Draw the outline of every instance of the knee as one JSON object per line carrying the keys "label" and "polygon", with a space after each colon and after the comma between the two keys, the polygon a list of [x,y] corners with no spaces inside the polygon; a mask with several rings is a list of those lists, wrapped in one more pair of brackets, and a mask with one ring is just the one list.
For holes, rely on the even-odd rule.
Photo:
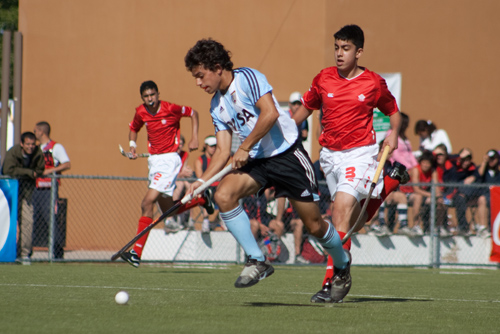
{"label": "knee", "polygon": [[237,204],[238,199],[232,194],[231,194],[223,189],[219,189],[215,192],[214,197],[215,201],[222,211],[226,211],[231,209],[234,207],[235,203]]}

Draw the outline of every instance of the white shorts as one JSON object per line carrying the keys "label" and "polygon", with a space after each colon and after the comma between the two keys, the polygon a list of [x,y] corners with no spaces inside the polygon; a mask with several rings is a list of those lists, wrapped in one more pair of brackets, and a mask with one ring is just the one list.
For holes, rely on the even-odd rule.
{"label": "white shorts", "polygon": [[154,189],[168,196],[172,196],[175,188],[175,182],[178,174],[182,166],[182,162],[178,153],[174,152],[172,153],[168,153],[155,155],[151,155],[148,159],[149,175],[149,188]]}
{"label": "white shorts", "polygon": [[[375,144],[374,145],[359,147],[341,151],[333,151],[323,147],[320,153],[320,163],[325,175],[327,183],[331,196],[331,200],[334,201],[337,192],[344,192],[350,194],[359,201],[368,197],[369,190],[378,165],[377,158],[379,150],[379,145]],[[372,194],[372,198],[378,198],[383,188],[383,175],[381,175],[375,188]]]}

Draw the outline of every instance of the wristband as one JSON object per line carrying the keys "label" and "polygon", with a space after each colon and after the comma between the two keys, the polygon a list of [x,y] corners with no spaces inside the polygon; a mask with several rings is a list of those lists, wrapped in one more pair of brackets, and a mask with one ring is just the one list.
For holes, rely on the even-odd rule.
{"label": "wristband", "polygon": [[136,142],[132,140],[129,141],[129,146],[132,147],[136,148],[137,146]]}
{"label": "wristband", "polygon": [[252,150],[250,149],[246,149],[240,146],[239,149],[243,150],[244,151],[249,152]]}
{"label": "wristband", "polygon": [[206,183],[205,182],[203,179],[199,178],[196,180],[202,183]]}

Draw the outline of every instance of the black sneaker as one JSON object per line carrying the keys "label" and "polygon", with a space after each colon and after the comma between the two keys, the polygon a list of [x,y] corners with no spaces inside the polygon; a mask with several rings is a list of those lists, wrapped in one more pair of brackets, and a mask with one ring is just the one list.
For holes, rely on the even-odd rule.
{"label": "black sneaker", "polygon": [[134,250],[130,250],[130,251],[123,253],[120,256],[122,259],[131,265],[136,268],[139,267],[140,263],[140,259],[137,254]]}
{"label": "black sneaker", "polygon": [[347,295],[351,287],[352,283],[350,272],[350,268],[352,260],[350,252],[348,250],[344,250],[348,256],[349,260],[347,266],[343,269],[339,269],[334,266],[334,276],[332,280],[332,285],[331,292],[332,302],[342,302],[343,298]]}
{"label": "black sneaker", "polygon": [[410,181],[410,177],[407,171],[406,172],[406,168],[403,164],[396,162],[394,162],[393,167],[388,176],[399,181],[401,185],[402,184],[406,184]]}
{"label": "black sneaker", "polygon": [[312,296],[310,301],[313,303],[332,303],[333,301],[331,294],[331,282],[328,280],[323,286],[321,290],[319,290],[316,294]]}
{"label": "black sneaker", "polygon": [[208,188],[204,191],[204,197],[206,201],[203,205],[209,215],[213,214],[215,210],[214,211],[213,196],[212,189]]}
{"label": "black sneaker", "polygon": [[261,280],[273,274],[274,273],[274,269],[267,258],[263,261],[259,261],[255,259],[248,258],[245,267],[240,275],[234,284],[236,288],[243,288],[252,286],[256,284]]}

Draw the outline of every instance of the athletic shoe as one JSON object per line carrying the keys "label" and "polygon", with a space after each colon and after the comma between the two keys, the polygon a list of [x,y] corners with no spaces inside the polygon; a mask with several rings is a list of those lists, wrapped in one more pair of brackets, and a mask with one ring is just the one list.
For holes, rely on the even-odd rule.
{"label": "athletic shoe", "polygon": [[457,233],[457,235],[466,237],[470,237],[471,236],[471,232],[467,229],[459,229]]}
{"label": "athletic shoe", "polygon": [[24,257],[16,259],[16,262],[23,265],[31,265],[31,260],[29,256],[25,256],[27,257]]}
{"label": "athletic shoe", "polygon": [[398,180],[400,184],[405,184],[409,182],[410,181],[410,177],[407,171],[406,172],[406,168],[403,164],[396,162],[394,162],[393,167],[389,174],[390,178]]}
{"label": "athletic shoe", "polygon": [[300,254],[295,257],[295,263],[302,264],[309,264],[310,262],[310,261],[305,259],[302,255],[301,256]]}
{"label": "athletic shoe", "polygon": [[213,214],[215,210],[214,208],[213,199],[213,194],[211,189],[209,188],[207,188],[204,192],[204,197],[206,201],[204,205],[203,203],[203,206],[209,215]]}
{"label": "athletic shoe", "polygon": [[166,220],[165,219],[165,223],[164,230],[166,234],[171,233],[175,233],[183,229],[183,226],[176,221],[175,219],[170,218]]}
{"label": "athletic shoe", "polygon": [[348,256],[348,261],[347,266],[343,269],[339,269],[334,266],[334,276],[332,280],[332,285],[331,294],[333,303],[342,302],[344,298],[348,293],[351,287],[352,283],[351,275],[350,274],[350,270],[352,259],[350,252],[348,250],[344,250]]}
{"label": "athletic shoe", "polygon": [[398,234],[407,235],[405,236],[411,237],[415,237],[415,235],[414,231],[411,230],[408,226],[404,226],[398,230]]}
{"label": "athletic shoe", "polygon": [[236,288],[243,288],[252,286],[256,284],[261,280],[266,278],[274,273],[274,269],[269,260],[266,257],[265,261],[259,261],[255,259],[248,258],[244,268],[242,272],[234,284]]}
{"label": "athletic shoe", "polygon": [[318,291],[315,295],[312,296],[310,301],[313,303],[332,303],[333,301],[331,294],[331,283],[328,279],[324,286],[323,284],[322,289]]}
{"label": "athletic shoe", "polygon": [[208,219],[203,219],[202,223],[201,232],[204,233],[210,233],[210,223]]}
{"label": "athletic shoe", "polygon": [[125,261],[131,265],[136,268],[138,268],[140,264],[140,259],[135,251],[133,249],[129,251],[121,254],[120,257]]}
{"label": "athletic shoe", "polygon": [[419,225],[417,225],[413,227],[412,230],[415,236],[422,236],[424,235],[424,231],[422,229]]}
{"label": "athletic shoe", "polygon": [[374,235],[376,235],[378,237],[390,236],[392,233],[386,225],[381,225],[377,231],[374,231]]}
{"label": "athletic shoe", "polygon": [[439,236],[443,238],[450,237],[452,235],[449,230],[444,227],[442,225],[439,229]]}
{"label": "athletic shoe", "polygon": [[478,227],[476,235],[480,238],[486,239],[490,237],[491,237],[491,233],[488,228],[484,226],[479,226],[481,227]]}

